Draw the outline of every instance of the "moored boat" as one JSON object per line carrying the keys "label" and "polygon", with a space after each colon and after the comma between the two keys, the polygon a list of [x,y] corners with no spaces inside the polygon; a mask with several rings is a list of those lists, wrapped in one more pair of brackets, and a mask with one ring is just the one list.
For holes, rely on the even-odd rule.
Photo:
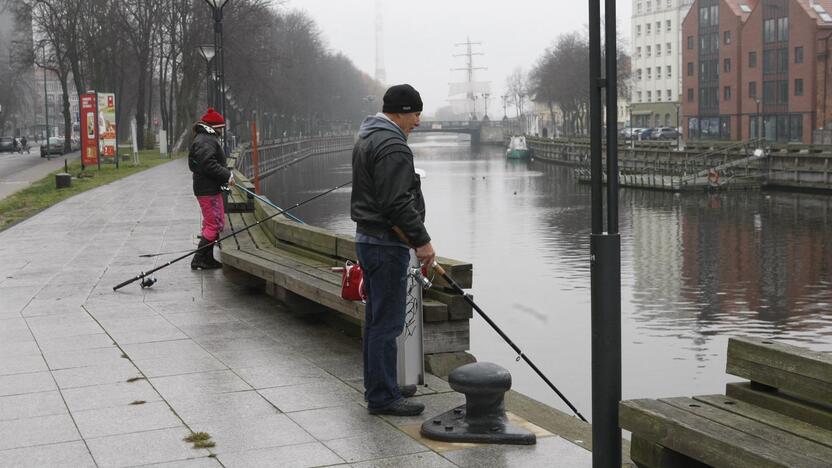
{"label": "moored boat", "polygon": [[509,159],[527,159],[530,157],[531,153],[528,147],[524,136],[511,136],[508,148],[506,151],[506,157]]}

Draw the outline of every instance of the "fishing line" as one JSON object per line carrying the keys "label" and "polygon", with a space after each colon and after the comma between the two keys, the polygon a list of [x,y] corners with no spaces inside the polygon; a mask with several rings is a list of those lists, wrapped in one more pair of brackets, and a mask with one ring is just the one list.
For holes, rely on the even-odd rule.
{"label": "fishing line", "polygon": [[[160,270],[186,258],[204,249],[209,248],[223,240],[235,236],[239,233],[257,226],[270,219],[285,213],[298,207],[324,196],[352,183],[352,180],[344,183],[316,195],[306,200],[297,203],[290,207],[230,233],[211,242],[202,247],[195,249],[160,266],[152,269],[146,272],[141,272],[136,276],[121,283],[113,287],[113,292],[121,288],[136,281],[141,280]],[[144,287],[153,286],[150,284]]]}
{"label": "fishing line", "polygon": [[[283,210],[281,208],[266,198],[253,192],[238,184],[235,187],[252,196],[262,201],[272,207],[278,210]],[[305,222],[290,213],[285,213],[287,217],[293,220],[302,224],[306,224]]]}

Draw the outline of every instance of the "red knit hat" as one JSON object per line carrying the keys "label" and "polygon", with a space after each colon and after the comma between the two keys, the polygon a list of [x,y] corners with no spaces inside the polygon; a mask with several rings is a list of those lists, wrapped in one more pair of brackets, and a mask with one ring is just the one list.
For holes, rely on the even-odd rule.
{"label": "red knit hat", "polygon": [[225,122],[223,116],[212,108],[208,108],[207,112],[201,117],[201,122],[202,122],[212,127],[225,127]]}

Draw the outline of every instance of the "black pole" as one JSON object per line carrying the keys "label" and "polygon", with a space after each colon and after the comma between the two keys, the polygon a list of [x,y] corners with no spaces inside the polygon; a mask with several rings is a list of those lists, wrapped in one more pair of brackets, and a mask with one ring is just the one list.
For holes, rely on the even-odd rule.
{"label": "black pole", "polygon": [[[601,77],[600,0],[590,0],[589,10],[590,54],[590,121],[592,187],[591,284],[592,362],[592,408],[593,468],[621,467],[621,433],[618,420],[618,404],[621,398],[621,329],[620,306],[620,237],[618,233],[617,91],[617,59],[615,0],[605,0],[605,25],[606,77]],[[602,87],[606,90],[607,210],[607,230],[603,231],[603,175],[601,138],[602,110],[601,105]]]}

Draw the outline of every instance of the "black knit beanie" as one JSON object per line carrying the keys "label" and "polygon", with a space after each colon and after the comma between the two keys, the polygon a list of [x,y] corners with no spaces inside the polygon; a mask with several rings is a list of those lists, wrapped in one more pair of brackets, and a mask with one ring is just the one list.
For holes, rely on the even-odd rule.
{"label": "black knit beanie", "polygon": [[386,92],[383,98],[383,107],[382,111],[386,113],[406,113],[421,112],[423,108],[423,104],[419,92],[414,89],[410,84],[402,84],[390,87]]}

